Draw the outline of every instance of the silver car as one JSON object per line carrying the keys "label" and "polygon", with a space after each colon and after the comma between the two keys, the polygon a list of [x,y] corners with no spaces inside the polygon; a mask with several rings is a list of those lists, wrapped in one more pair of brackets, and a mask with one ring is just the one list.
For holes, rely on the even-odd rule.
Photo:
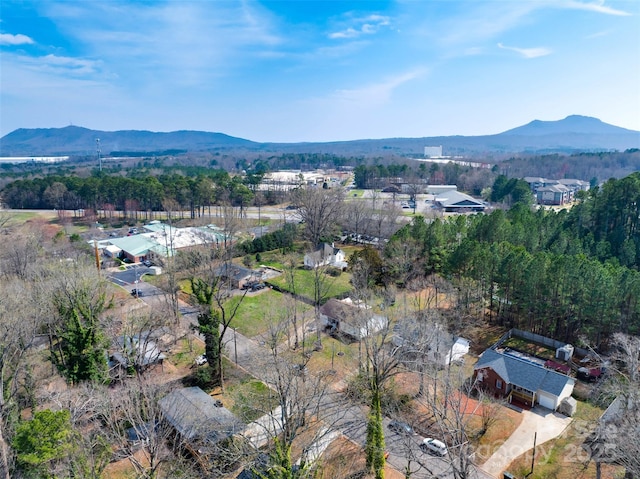
{"label": "silver car", "polygon": [[436,439],[430,438],[425,438],[420,446],[424,450],[435,454],[441,456],[445,456],[447,453],[447,446],[441,441]]}

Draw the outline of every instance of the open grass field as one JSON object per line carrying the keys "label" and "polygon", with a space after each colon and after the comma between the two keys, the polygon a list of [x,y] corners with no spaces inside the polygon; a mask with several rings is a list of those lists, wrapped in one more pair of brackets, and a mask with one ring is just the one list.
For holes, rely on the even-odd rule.
{"label": "open grass field", "polygon": [[[294,300],[290,297],[285,299],[283,294],[268,288],[256,293],[249,293],[244,297],[240,295],[231,297],[225,304],[225,307],[230,310],[241,301],[236,316],[230,326],[237,328],[237,331],[250,338],[255,337],[267,331],[270,321],[276,321],[285,317],[287,308],[292,306],[286,303]],[[311,309],[310,305],[298,301],[297,309],[300,315]]]}
{"label": "open grass field", "polygon": [[[324,272],[319,272],[319,280],[321,291],[321,296],[325,299],[339,296],[349,292],[352,288],[350,282],[351,274],[343,271],[340,276],[334,277],[329,275]],[[314,297],[314,288],[316,271],[297,268],[294,273],[295,293],[313,301]],[[291,291],[291,287],[284,276],[280,276],[269,281],[285,291]]]}
{"label": "open grass field", "polygon": [[41,211],[27,211],[23,212],[9,211],[2,211],[2,215],[9,218],[9,224],[14,225],[19,225],[36,218],[42,218],[48,221],[57,218],[56,213],[52,211],[45,210]]}
{"label": "open grass field", "polygon": [[351,189],[353,190],[349,190],[348,195],[349,198],[362,198],[364,194],[364,190],[360,189]]}

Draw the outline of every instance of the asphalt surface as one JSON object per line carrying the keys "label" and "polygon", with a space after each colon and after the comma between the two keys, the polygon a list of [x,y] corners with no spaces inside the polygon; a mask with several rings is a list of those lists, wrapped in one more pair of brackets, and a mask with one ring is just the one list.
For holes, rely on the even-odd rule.
{"label": "asphalt surface", "polygon": [[[112,282],[122,287],[133,286],[137,284],[142,283],[141,279],[146,274],[150,274],[151,268],[141,265],[127,265],[125,270],[111,271],[107,273],[107,278]],[[140,286],[142,289],[142,284]]]}

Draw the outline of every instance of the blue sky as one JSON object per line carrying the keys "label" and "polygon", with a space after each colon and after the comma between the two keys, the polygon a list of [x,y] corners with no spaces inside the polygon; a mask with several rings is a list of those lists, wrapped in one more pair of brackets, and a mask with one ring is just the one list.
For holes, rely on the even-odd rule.
{"label": "blue sky", "polygon": [[372,138],[493,134],[536,120],[557,120],[572,114],[592,116],[615,125],[640,131],[640,0],[527,0],[273,1],[171,0],[167,1],[3,0],[0,17],[0,136],[19,128],[45,128],[72,125],[107,131],[130,129],[158,131],[197,130],[220,132],[256,141],[330,141]]}

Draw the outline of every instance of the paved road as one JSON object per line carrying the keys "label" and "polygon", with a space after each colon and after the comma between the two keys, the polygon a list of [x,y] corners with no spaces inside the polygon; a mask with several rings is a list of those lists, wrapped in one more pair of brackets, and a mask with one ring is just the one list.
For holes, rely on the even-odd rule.
{"label": "paved road", "polygon": [[107,274],[107,278],[112,282],[120,286],[125,287],[137,284],[142,283],[141,278],[146,274],[150,274],[151,269],[143,265],[130,265],[126,266],[126,270],[109,271]]}

